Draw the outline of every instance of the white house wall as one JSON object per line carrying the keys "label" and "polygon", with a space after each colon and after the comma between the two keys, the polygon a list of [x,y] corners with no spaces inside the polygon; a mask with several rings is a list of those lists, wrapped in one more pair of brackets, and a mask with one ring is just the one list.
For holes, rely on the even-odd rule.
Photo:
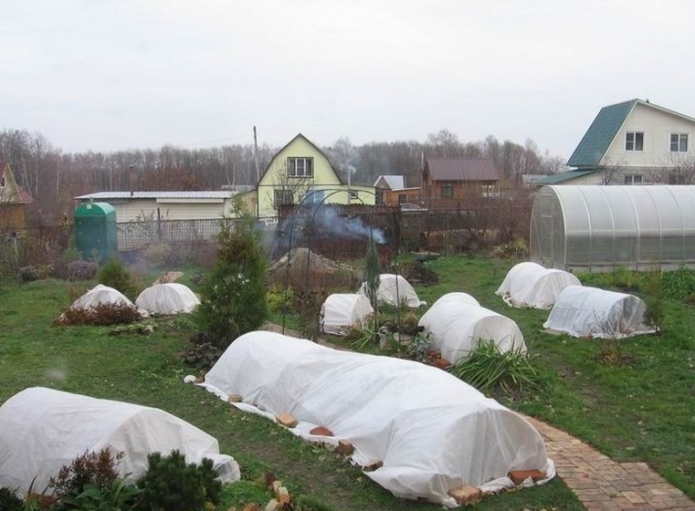
{"label": "white house wall", "polygon": [[[676,167],[683,160],[692,159],[695,155],[695,123],[649,106],[638,103],[630,114],[614,139],[600,163],[601,167],[610,167],[614,166],[638,168],[643,167]],[[676,133],[688,133],[688,153],[671,153],[670,148],[670,135]],[[643,151],[625,151],[626,132],[644,132],[644,142]]]}
{"label": "white house wall", "polygon": [[158,220],[158,215],[157,211],[159,207],[159,219],[164,220],[184,220],[219,219],[226,213],[228,214],[231,209],[230,201],[219,201],[206,203],[158,202],[154,199],[129,201],[125,203],[112,202],[116,212],[117,223],[121,223],[142,220]]}

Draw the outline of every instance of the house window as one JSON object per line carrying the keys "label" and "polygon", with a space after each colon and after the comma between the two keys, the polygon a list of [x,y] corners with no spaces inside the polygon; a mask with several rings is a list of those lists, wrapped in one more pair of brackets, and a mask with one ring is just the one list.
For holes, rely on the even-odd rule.
{"label": "house window", "polygon": [[2,176],[0,179],[0,190],[4,189],[6,185],[5,184],[5,176]]}
{"label": "house window", "polygon": [[489,185],[482,185],[482,196],[487,198],[496,197],[497,197],[498,193],[497,195],[496,185],[492,184],[487,184]]}
{"label": "house window", "polygon": [[359,200],[359,195],[358,191],[354,190],[349,190],[349,199],[352,200]]}
{"label": "house window", "polygon": [[626,132],[626,140],[625,147],[626,151],[643,151],[644,136],[644,132]]}
{"label": "house window", "polygon": [[325,195],[325,190],[308,190],[305,194],[305,202],[310,203],[317,204],[323,202]]}
{"label": "house window", "polygon": [[670,134],[670,152],[688,152],[688,134],[679,133],[681,134]]}
{"label": "house window", "polygon": [[669,174],[668,179],[668,184],[673,185],[682,185],[686,184],[686,176],[679,174]]}
{"label": "house window", "polygon": [[399,194],[398,197],[398,204],[402,204],[406,202],[406,194]]}
{"label": "house window", "polygon": [[444,199],[453,198],[453,187],[450,183],[446,185],[442,185],[441,190],[441,198]]}
{"label": "house window", "polygon": [[288,158],[288,176],[294,178],[308,178],[313,177],[313,158]]}
{"label": "house window", "polygon": [[290,205],[294,203],[294,198],[292,190],[282,189],[275,189],[274,192],[274,206],[277,207],[284,205]]}
{"label": "house window", "polygon": [[642,175],[639,175],[629,174],[624,176],[624,181],[625,185],[638,185],[642,183]]}

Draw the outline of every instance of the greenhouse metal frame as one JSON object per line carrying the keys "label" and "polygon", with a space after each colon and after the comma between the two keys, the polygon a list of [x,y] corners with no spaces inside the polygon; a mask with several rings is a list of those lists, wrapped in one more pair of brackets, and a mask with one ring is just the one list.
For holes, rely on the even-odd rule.
{"label": "greenhouse metal frame", "polygon": [[531,259],[549,268],[558,268],[563,270],[608,271],[624,268],[640,271],[677,269],[682,266],[695,268],[695,186],[686,185],[654,186],[585,186],[556,185],[542,187],[537,193],[531,214],[530,241]]}

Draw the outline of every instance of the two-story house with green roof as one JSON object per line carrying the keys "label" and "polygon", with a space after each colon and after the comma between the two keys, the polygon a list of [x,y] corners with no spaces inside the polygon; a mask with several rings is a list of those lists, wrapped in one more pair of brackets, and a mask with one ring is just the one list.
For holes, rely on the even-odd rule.
{"label": "two-story house with green roof", "polygon": [[300,133],[275,154],[260,180],[256,192],[257,217],[262,218],[270,218],[277,217],[277,210],[279,206],[290,204],[309,203],[342,204],[357,204],[374,205],[376,197],[374,186],[346,184],[343,183],[326,155],[313,143]]}
{"label": "two-story house with green roof", "polygon": [[628,101],[604,107],[599,112],[568,161],[568,166],[575,168],[571,171],[546,177],[536,181],[536,184],[596,184],[619,185],[660,184],[695,184],[695,119],[640,99]]}

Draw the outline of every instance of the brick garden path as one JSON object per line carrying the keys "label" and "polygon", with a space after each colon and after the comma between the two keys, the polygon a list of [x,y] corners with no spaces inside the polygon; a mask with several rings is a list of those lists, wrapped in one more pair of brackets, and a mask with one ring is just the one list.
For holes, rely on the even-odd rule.
{"label": "brick garden path", "polygon": [[549,458],[554,461],[557,473],[567,485],[577,496],[588,511],[695,511],[695,503],[682,492],[671,485],[644,463],[637,462],[623,463],[615,462],[583,442],[534,418],[525,417],[544,438]]}
{"label": "brick garden path", "polygon": [[[544,438],[549,458],[554,461],[557,473],[567,485],[577,496],[588,511],[695,511],[695,503],[682,492],[671,485],[645,463],[638,462],[620,463],[616,462],[579,440],[537,419],[525,417]],[[278,332],[282,329],[276,325],[266,325],[265,329]],[[320,338],[318,343],[335,348],[342,349]],[[299,335],[285,330],[286,335]]]}

